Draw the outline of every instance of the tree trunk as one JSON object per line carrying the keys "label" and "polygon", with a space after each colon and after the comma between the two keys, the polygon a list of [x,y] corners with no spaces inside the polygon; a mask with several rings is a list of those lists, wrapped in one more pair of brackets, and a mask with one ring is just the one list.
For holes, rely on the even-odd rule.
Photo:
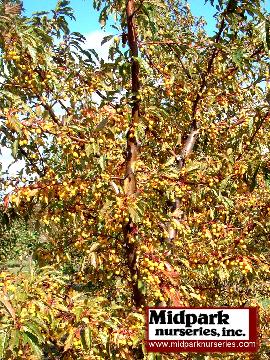
{"label": "tree trunk", "polygon": [[[140,87],[139,76],[139,63],[137,59],[138,55],[138,48],[136,31],[134,19],[135,10],[134,7],[134,0],[127,0],[126,8],[127,26],[128,32],[127,37],[130,50],[131,64],[131,81],[133,98],[132,103],[132,114],[131,121],[127,135],[126,164],[125,168],[124,191],[127,196],[135,196],[137,189],[135,171],[135,167],[138,155],[138,144],[134,132],[134,128],[139,119],[139,102],[138,95]],[[138,307],[144,304],[144,297],[139,288],[138,283],[139,276],[137,264],[136,247],[137,249],[136,242],[133,241],[133,231],[135,226],[130,218],[128,223],[124,225],[124,236],[127,252],[127,263],[131,274],[132,282],[133,299],[136,306]]]}

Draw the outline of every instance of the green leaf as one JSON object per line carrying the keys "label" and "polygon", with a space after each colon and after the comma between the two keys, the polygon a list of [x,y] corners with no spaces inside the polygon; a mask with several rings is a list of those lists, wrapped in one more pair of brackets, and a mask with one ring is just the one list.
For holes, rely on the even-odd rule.
{"label": "green leaf", "polygon": [[23,325],[23,330],[30,333],[36,337],[40,343],[42,343],[44,342],[44,338],[40,330],[37,325],[32,322],[26,322],[24,326]]}
{"label": "green leaf", "polygon": [[35,355],[37,355],[40,359],[42,355],[42,351],[39,345],[37,337],[35,336],[31,333],[26,331],[22,333],[22,337],[23,341],[25,344],[29,344],[31,348]]}
{"label": "green leaf", "polygon": [[139,320],[143,322],[145,321],[145,316],[143,314],[137,313],[132,313],[131,316],[134,317]]}
{"label": "green leaf", "polygon": [[92,243],[92,244],[89,249],[89,253],[96,251],[99,246],[100,248],[100,243],[99,242],[96,242]]}
{"label": "green leaf", "polygon": [[147,289],[145,284],[142,280],[138,280],[138,287],[140,291],[144,294],[145,294]]}
{"label": "green leaf", "polygon": [[219,189],[221,190],[225,190],[229,184],[231,179],[232,175],[230,175],[228,176],[221,181],[219,185]]}
{"label": "green leaf", "polygon": [[269,26],[269,22],[267,19],[265,22],[265,41],[267,49],[270,50],[270,39],[269,28],[270,30]]}
{"label": "green leaf", "polygon": [[90,328],[86,327],[86,328],[82,330],[81,335],[81,342],[84,349],[87,350],[91,349],[92,345],[92,332]]}
{"label": "green leaf", "polygon": [[34,14],[32,15],[39,16],[49,15],[51,13],[48,11],[37,11],[32,13]]}
{"label": "green leaf", "polygon": [[270,298],[266,298],[262,299],[259,301],[263,307],[264,308],[266,309],[270,307]]}
{"label": "green leaf", "polygon": [[106,166],[106,158],[103,154],[102,156],[100,156],[99,160],[99,164],[102,171],[104,171]]}
{"label": "green leaf", "polygon": [[12,146],[12,155],[15,159],[16,158],[18,151],[18,146],[19,142],[17,138],[13,143]]}
{"label": "green leaf", "polygon": [[101,60],[99,59],[99,55],[97,53],[94,49],[88,49],[88,51],[94,55],[97,61]]}
{"label": "green leaf", "polygon": [[108,334],[104,332],[100,332],[99,334],[99,338],[100,338],[103,345],[105,347],[107,346],[109,339],[109,338]]}
{"label": "green leaf", "polygon": [[150,360],[156,360],[156,356],[158,356],[154,353],[150,353],[147,359]]}
{"label": "green leaf", "polygon": [[36,49],[33,47],[29,46],[28,49],[30,55],[34,63],[35,61],[36,63],[37,57],[37,49]]}
{"label": "green leaf", "polygon": [[223,281],[229,278],[229,272],[227,271],[223,268],[219,268],[218,273],[218,275],[221,281]]}
{"label": "green leaf", "polygon": [[85,152],[87,156],[88,158],[93,151],[93,147],[92,144],[87,144],[87,146],[85,148]]}
{"label": "green leaf", "polygon": [[108,122],[108,118],[105,118],[96,126],[95,131],[97,131],[101,130],[105,127]]}
{"label": "green leaf", "polygon": [[268,189],[269,187],[270,189],[270,171],[267,167],[263,167],[263,172],[265,183]]}
{"label": "green leaf", "polygon": [[232,55],[232,59],[235,63],[237,66],[241,67],[243,63],[244,54],[243,50],[239,49],[237,49]]}
{"label": "green leaf", "polygon": [[[234,204],[234,202],[232,200],[225,196],[219,195],[217,196],[218,198],[223,204],[227,210],[233,208]],[[214,193],[213,189],[212,190]]]}
{"label": "green leaf", "polygon": [[81,307],[77,307],[76,309],[75,307],[74,313],[76,316],[76,321],[79,321],[81,317],[82,311],[83,313],[83,308]]}
{"label": "green leaf", "polygon": [[155,116],[159,118],[161,120],[165,121],[169,116],[168,112],[165,109],[161,108],[157,108],[152,106],[148,108],[149,113],[150,113]]}
{"label": "green leaf", "polygon": [[68,336],[68,337],[65,342],[64,351],[66,351],[71,348],[73,343],[74,338],[74,334],[72,331]]}
{"label": "green leaf", "polygon": [[199,294],[195,293],[190,293],[190,295],[193,299],[194,298],[198,300],[201,300],[201,298]]}
{"label": "green leaf", "polygon": [[107,10],[109,9],[109,5],[106,6],[101,10],[99,18],[99,21],[102,28],[106,25],[106,22],[108,18]]}
{"label": "green leaf", "polygon": [[176,161],[176,160],[175,156],[171,156],[173,157],[170,157],[168,161],[165,163],[165,167],[167,167],[175,163]]}
{"label": "green leaf", "polygon": [[190,264],[188,260],[184,258],[179,258],[179,262],[180,262],[185,266],[188,268],[190,268]]}
{"label": "green leaf", "polygon": [[143,216],[143,212],[141,208],[139,207],[134,203],[133,204],[129,204],[128,209],[129,214],[133,222],[136,223],[140,222],[140,221]]}
{"label": "green leaf", "polygon": [[114,36],[115,35],[110,35],[106,36],[102,39],[101,44],[102,45],[111,40]]}
{"label": "green leaf", "polygon": [[256,178],[260,168],[261,164],[259,164],[256,168],[251,179],[251,182],[249,186],[250,186],[250,191],[253,191],[257,184]]}
{"label": "green leaf", "polygon": [[6,332],[4,331],[2,332],[0,332],[0,359],[3,359],[4,358],[5,352],[7,346],[8,340],[8,336]]}
{"label": "green leaf", "polygon": [[249,120],[248,124],[249,130],[250,134],[254,126],[254,120],[252,116]]}
{"label": "green leaf", "polygon": [[186,165],[185,169],[187,173],[191,173],[200,169],[201,169],[202,165],[201,167],[201,163],[197,162],[193,162],[195,161],[191,162],[187,165]]}
{"label": "green leaf", "polygon": [[[20,331],[16,329],[14,330],[15,329],[11,330],[11,334],[10,338],[9,347],[11,349],[17,349],[19,346],[20,335]],[[1,354],[0,357],[1,359]]]}

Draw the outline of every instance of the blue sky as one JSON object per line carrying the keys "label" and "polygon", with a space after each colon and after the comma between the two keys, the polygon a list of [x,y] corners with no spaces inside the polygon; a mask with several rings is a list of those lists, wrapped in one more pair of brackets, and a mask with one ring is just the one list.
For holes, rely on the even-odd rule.
{"label": "blue sky", "polygon": [[[70,2],[71,6],[74,10],[75,16],[78,21],[74,22],[70,22],[71,31],[78,31],[84,34],[88,34],[101,29],[98,22],[98,13],[93,9],[92,4],[92,0],[71,0]],[[190,0],[189,2],[191,7],[192,13],[197,16],[204,16],[208,22],[208,27],[206,28],[210,31],[214,31],[215,22],[213,18],[213,14],[215,13],[215,9],[208,3],[204,5],[205,0]],[[31,15],[32,12],[37,11],[46,10],[50,10],[54,8],[57,0],[40,0],[36,1],[30,0],[25,0],[23,1],[27,16]]]}
{"label": "blue sky", "polygon": [[[74,21],[70,22],[71,31],[78,31],[84,34],[92,32],[100,29],[98,21],[99,14],[93,9],[92,4],[92,0],[71,0],[70,5],[74,10],[75,17],[79,21],[75,22]],[[26,15],[29,16],[32,12],[44,10],[50,10],[54,8],[58,0],[23,0],[24,9],[26,10]]]}
{"label": "blue sky", "polygon": [[[75,16],[78,21],[70,21],[70,27],[71,31],[78,31],[85,35],[100,30],[98,19],[99,15],[93,8],[92,4],[92,0],[70,0],[70,4],[74,11]],[[189,2],[192,12],[196,16],[202,16],[206,19],[207,23],[206,29],[210,35],[215,30],[215,19],[212,17],[215,13],[215,8],[211,6],[209,0],[205,5],[205,0],[189,0]],[[23,2],[27,17],[30,16],[32,12],[44,10],[50,10],[54,8],[57,0],[24,0]],[[265,3],[270,12],[270,0],[261,1]]]}

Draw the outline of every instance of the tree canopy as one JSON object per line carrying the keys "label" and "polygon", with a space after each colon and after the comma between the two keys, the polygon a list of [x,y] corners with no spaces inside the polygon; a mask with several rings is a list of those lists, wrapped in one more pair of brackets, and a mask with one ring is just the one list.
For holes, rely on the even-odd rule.
{"label": "tree canopy", "polygon": [[[31,264],[29,272],[16,274],[6,270],[1,275],[2,309],[0,315],[0,358],[6,359],[43,359],[51,357],[65,359],[196,359],[198,355],[184,354],[147,355],[144,346],[144,307],[153,305],[182,306],[259,306],[261,321],[261,343],[260,356],[267,358],[269,333],[269,231],[270,227],[269,96],[269,15],[260,0],[210,0],[211,5],[216,7],[216,32],[211,37],[205,30],[205,19],[192,16],[188,2],[179,0],[122,1],[93,1],[93,6],[100,14],[100,23],[108,32],[102,43],[110,42],[109,57],[105,62],[93,49],[84,49],[84,35],[69,30],[67,19],[74,17],[68,1],[59,0],[54,11],[37,13],[26,19],[19,1],[0,1],[0,89],[1,145],[11,149],[14,160],[23,159],[26,166],[14,177],[2,174],[3,208],[9,220],[11,210],[21,217],[35,218],[44,239],[32,253],[36,265]],[[223,356],[228,359],[241,358],[241,354]]]}

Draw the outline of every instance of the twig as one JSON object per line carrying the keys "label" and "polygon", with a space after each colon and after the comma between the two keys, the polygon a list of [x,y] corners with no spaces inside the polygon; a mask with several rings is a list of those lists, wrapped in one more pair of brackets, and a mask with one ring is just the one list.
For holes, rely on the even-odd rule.
{"label": "twig", "polygon": [[[185,66],[181,58],[176,52],[177,51],[174,51],[181,65],[184,72],[191,81],[192,77],[190,73],[186,67]],[[169,48],[173,50],[174,50],[173,46],[170,44],[168,44]]]}
{"label": "twig", "polygon": [[265,121],[267,121],[270,117],[270,111],[268,111],[262,119],[252,135],[249,141],[249,145],[244,146],[243,152],[237,156],[236,161],[239,161],[242,157],[243,155],[248,149],[254,140],[258,133]]}

